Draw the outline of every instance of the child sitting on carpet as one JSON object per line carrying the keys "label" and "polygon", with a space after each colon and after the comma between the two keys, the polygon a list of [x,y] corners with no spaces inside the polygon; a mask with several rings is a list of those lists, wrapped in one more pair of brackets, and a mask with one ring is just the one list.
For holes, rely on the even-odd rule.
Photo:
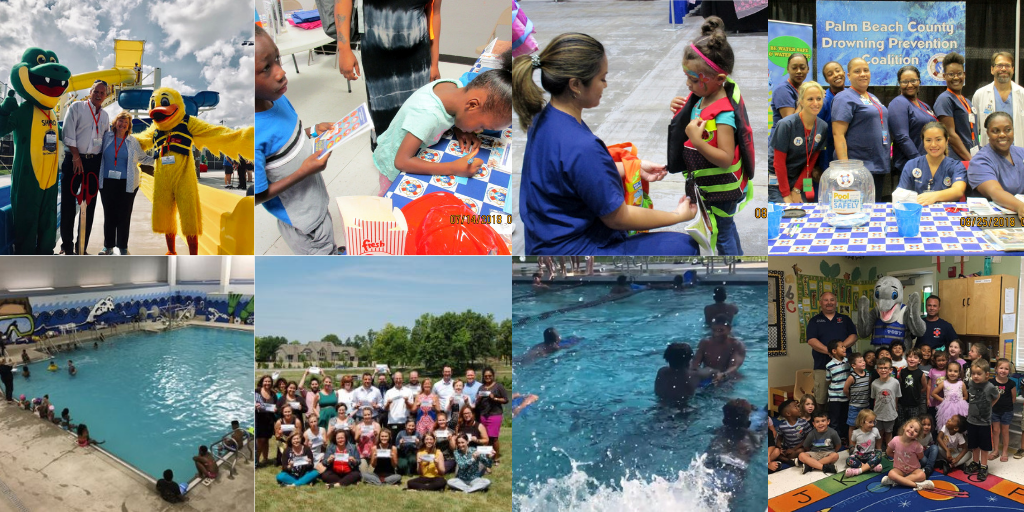
{"label": "child sitting on carpet", "polygon": [[803,444],[804,452],[799,454],[798,458],[804,465],[803,473],[807,473],[813,470],[819,470],[828,473],[836,474],[837,470],[834,463],[840,458],[836,451],[840,444],[840,439],[836,431],[828,426],[829,421],[828,414],[824,410],[814,413],[813,422],[813,430],[807,434]]}
{"label": "child sitting on carpet", "polygon": [[893,469],[883,478],[881,483],[888,486],[899,485],[920,490],[930,489],[934,488],[934,483],[926,479],[925,473],[921,466],[924,450],[917,438],[921,430],[921,423],[915,418],[907,421],[903,426],[899,435],[895,437],[888,443],[887,456],[893,459]]}
{"label": "child sitting on carpet", "polygon": [[921,424],[922,429],[917,439],[924,449],[924,456],[922,460],[922,468],[925,472],[926,478],[930,478],[933,472],[939,453],[939,447],[936,441],[936,434],[934,430],[934,420],[931,416],[923,415],[917,418]]}
{"label": "child sitting on carpet", "polygon": [[[379,195],[383,196],[401,171],[421,175],[450,175],[469,177],[476,173],[485,162],[474,158],[481,141],[473,134],[485,130],[502,130],[512,122],[512,74],[506,69],[494,69],[480,74],[464,87],[457,80],[443,79],[432,82],[415,91],[401,107],[387,130],[380,137],[372,158],[379,173]],[[432,162],[417,157],[421,147],[434,145],[448,129],[453,129],[461,149],[467,155],[452,162]]]}
{"label": "child sitting on carpet", "polygon": [[777,444],[781,451],[778,460],[788,464],[794,464],[800,453],[804,452],[803,445],[810,424],[800,416],[800,408],[796,400],[786,400],[778,407],[783,419],[776,424],[778,433]]}
{"label": "child sitting on carpet", "polygon": [[943,467],[944,473],[948,473],[966,462],[970,453],[966,448],[966,442],[963,433],[966,427],[966,418],[961,415],[955,415],[948,420],[940,429],[938,437],[938,445],[941,451],[940,458],[935,465]]}
{"label": "child sitting on carpet", "polygon": [[861,409],[856,419],[856,428],[850,436],[850,455],[846,462],[847,468],[844,474],[848,477],[856,476],[866,471],[882,472],[881,458],[876,450],[880,447],[881,436],[877,428],[875,428],[876,416],[871,409]]}

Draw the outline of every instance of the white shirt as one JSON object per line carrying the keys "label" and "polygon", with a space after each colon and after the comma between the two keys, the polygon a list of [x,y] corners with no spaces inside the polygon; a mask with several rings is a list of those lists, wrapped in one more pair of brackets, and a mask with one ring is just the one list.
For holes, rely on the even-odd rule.
{"label": "white shirt", "polygon": [[337,393],[339,403],[345,403],[349,414],[353,414],[353,398],[354,392],[350,392],[344,389],[339,389],[335,392]]}
{"label": "white shirt", "polygon": [[408,417],[408,402],[414,395],[413,391],[407,387],[404,386],[400,389],[396,387],[390,389],[385,393],[384,398],[385,402],[391,401],[388,413],[388,424],[397,424],[404,425]]}
{"label": "white shirt", "polygon": [[[987,145],[989,141],[984,125],[985,119],[995,111],[995,100],[994,93],[995,81],[983,86],[976,91],[972,99],[972,103],[976,117],[976,131],[978,135],[979,147]],[[1013,108],[1014,144],[1019,147],[1024,147],[1024,129],[1018,130],[1018,126],[1024,127],[1024,88],[1011,80],[1011,93],[1013,97]]]}
{"label": "white shirt", "polygon": [[406,384],[403,388],[403,389],[408,390],[412,393],[412,396],[415,396],[419,394],[422,386],[422,382],[419,384],[414,385],[412,384]]}
{"label": "white shirt", "polygon": [[450,380],[446,383],[443,379],[435,384],[432,391],[436,395],[441,399],[439,403],[441,411],[449,411],[449,400],[452,395],[454,395],[454,380]]}
{"label": "white shirt", "polygon": [[369,388],[362,387],[362,386],[352,392],[352,398],[356,405],[360,410],[364,407],[368,405],[376,409],[380,409],[383,404],[383,399],[378,388],[372,386]]}
{"label": "white shirt", "polygon": [[97,110],[89,100],[73,102],[68,108],[63,125],[63,142],[66,147],[76,147],[80,154],[97,155],[101,153],[103,136],[110,128],[110,122],[108,114],[103,110],[99,108],[99,119],[95,118]]}

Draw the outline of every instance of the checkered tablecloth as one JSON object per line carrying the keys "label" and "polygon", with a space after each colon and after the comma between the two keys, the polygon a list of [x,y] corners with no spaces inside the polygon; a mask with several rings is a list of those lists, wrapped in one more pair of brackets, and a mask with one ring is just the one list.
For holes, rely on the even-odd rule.
{"label": "checkered tablecloth", "polygon": [[[838,255],[934,255],[945,254],[998,255],[1011,254],[999,250],[985,239],[981,229],[973,227],[961,227],[961,219],[965,212],[948,213],[944,208],[954,203],[936,204],[923,207],[919,237],[902,237],[898,235],[896,219],[892,211],[892,203],[877,203],[870,205],[871,217],[869,223],[853,228],[835,228],[824,222],[824,206],[817,204],[793,204],[807,210],[808,214],[802,218],[783,218],[780,231],[784,233],[794,223],[803,224],[794,232],[769,241],[769,255],[833,254]],[[965,203],[957,203],[958,207],[966,207]]]}

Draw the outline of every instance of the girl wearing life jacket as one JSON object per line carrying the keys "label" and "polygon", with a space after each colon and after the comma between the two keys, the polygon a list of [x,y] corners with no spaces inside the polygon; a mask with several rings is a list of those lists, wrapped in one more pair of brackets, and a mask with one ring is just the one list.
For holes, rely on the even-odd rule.
{"label": "girl wearing life jacket", "polygon": [[[582,119],[583,109],[598,107],[606,82],[608,64],[602,44],[586,34],[568,33],[557,36],[539,55],[517,57],[513,64],[513,105],[528,136],[522,170],[520,213],[523,219],[526,255],[695,255],[699,249],[689,236],[676,232],[642,233],[630,236],[628,231],[645,231],[673,225],[693,219],[697,209],[684,197],[672,212],[643,207],[641,189],[634,189],[627,202],[625,186],[626,169],[617,165],[606,144],[596,136]],[[664,166],[639,161],[643,181],[657,181],[666,175]],[[542,89],[533,81],[533,72],[539,70]],[[551,94],[550,102],[544,102],[544,90]]]}
{"label": "girl wearing life jacket", "polygon": [[734,54],[725,34],[710,21],[706,21],[702,29],[703,36],[689,45],[684,52],[683,65],[690,94],[669,125],[668,154],[669,172],[685,172],[688,179],[695,183],[707,211],[711,232],[711,243],[721,255],[742,255],[743,253],[733,217],[752,196],[752,189],[748,184],[754,173],[752,133],[738,86],[730,77],[734,63]]}

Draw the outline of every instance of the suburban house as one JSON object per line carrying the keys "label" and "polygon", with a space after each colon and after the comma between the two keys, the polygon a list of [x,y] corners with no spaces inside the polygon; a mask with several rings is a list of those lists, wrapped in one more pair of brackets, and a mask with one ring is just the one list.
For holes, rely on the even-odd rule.
{"label": "suburban house", "polygon": [[303,344],[283,344],[276,350],[275,359],[279,364],[310,362],[315,364],[319,362],[338,363],[354,363],[356,359],[356,349],[353,347],[339,346],[329,342],[314,341]]}

